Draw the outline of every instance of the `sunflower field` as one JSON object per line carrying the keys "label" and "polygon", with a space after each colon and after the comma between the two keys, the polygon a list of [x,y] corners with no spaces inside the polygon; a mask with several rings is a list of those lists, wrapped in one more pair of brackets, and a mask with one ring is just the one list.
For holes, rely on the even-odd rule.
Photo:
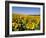
{"label": "sunflower field", "polygon": [[38,15],[29,15],[17,14],[12,14],[12,31],[21,31],[34,30],[40,30],[40,16]]}

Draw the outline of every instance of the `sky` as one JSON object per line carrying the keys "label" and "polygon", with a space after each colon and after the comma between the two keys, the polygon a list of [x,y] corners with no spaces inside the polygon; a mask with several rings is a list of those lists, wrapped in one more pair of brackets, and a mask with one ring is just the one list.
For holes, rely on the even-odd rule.
{"label": "sky", "polygon": [[36,7],[38,8],[34,7],[12,7],[12,13],[20,14],[24,14],[33,15],[40,15],[40,8]]}

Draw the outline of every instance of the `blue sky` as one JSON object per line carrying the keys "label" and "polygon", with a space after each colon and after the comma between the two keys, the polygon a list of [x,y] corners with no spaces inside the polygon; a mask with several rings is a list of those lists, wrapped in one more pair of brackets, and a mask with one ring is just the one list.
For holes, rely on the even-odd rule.
{"label": "blue sky", "polygon": [[38,8],[34,7],[12,7],[12,13],[22,14],[26,14],[35,15],[40,15],[40,8],[36,7]]}

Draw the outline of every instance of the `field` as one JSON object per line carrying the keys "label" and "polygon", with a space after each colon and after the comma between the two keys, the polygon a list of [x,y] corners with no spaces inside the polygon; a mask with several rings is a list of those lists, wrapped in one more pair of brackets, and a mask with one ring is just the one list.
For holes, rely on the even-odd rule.
{"label": "field", "polygon": [[18,14],[12,14],[12,31],[21,31],[34,30],[40,30],[40,15],[30,15]]}

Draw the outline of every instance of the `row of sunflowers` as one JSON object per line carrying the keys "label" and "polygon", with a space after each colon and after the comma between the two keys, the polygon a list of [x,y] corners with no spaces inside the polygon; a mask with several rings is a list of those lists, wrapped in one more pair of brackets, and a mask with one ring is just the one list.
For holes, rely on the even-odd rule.
{"label": "row of sunflowers", "polygon": [[40,30],[40,16],[38,15],[28,15],[16,14],[12,14],[12,31],[23,31],[27,30],[25,31],[30,30]]}

